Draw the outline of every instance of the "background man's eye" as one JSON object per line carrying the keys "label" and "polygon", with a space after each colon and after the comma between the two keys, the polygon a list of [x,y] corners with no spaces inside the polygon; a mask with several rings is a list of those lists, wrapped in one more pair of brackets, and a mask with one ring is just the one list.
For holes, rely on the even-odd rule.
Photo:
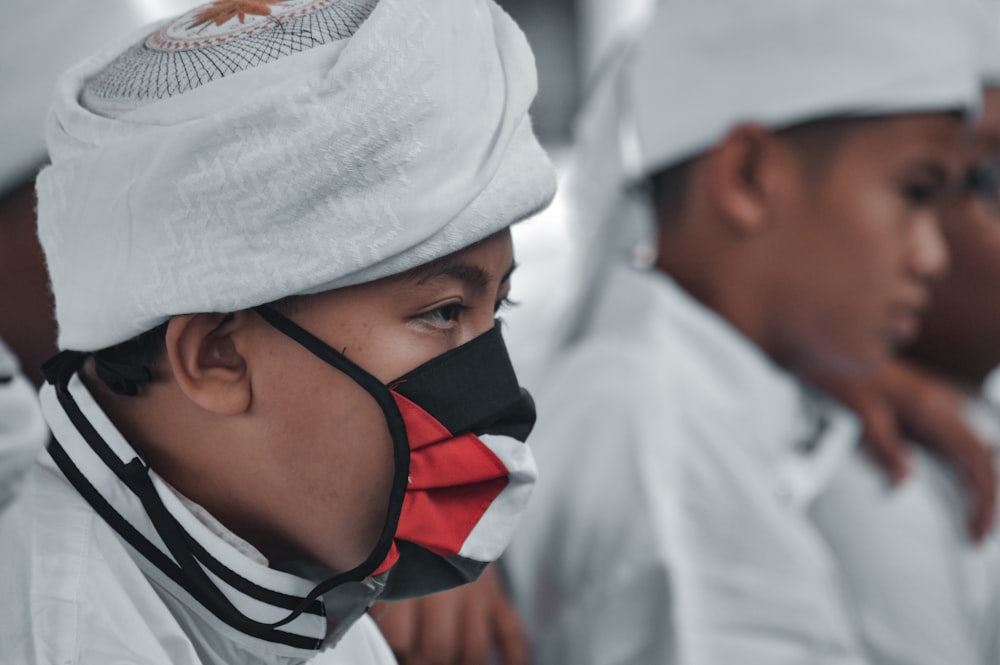
{"label": "background man's eye", "polygon": [[1000,205],[1000,165],[990,164],[970,169],[965,178],[964,183],[965,193],[978,197],[994,205]]}
{"label": "background man's eye", "polygon": [[922,205],[932,202],[936,197],[939,189],[929,184],[917,184],[915,183],[904,186],[903,191],[904,196],[909,203],[916,205]]}

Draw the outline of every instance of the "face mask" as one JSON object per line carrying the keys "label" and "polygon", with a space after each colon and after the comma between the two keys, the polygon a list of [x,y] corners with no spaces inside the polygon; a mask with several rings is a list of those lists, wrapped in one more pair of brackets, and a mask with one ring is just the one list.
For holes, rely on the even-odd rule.
{"label": "face mask", "polygon": [[497,559],[505,548],[526,505],[537,474],[530,450],[523,444],[535,421],[532,398],[518,384],[497,325],[485,334],[434,359],[386,385],[321,340],[269,307],[258,307],[257,311],[266,321],[363,387],[382,408],[393,443],[395,471],[386,522],[376,547],[366,561],[353,570],[333,578],[358,580],[368,578],[384,584],[380,599],[395,600],[437,592],[475,580],[487,564]]}

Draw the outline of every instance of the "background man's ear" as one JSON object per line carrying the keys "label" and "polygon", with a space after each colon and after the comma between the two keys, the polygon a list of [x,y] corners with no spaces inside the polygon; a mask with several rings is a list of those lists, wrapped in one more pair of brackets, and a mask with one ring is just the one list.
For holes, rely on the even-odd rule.
{"label": "background man's ear", "polygon": [[770,219],[769,211],[770,199],[778,183],[777,179],[788,158],[787,149],[771,130],[756,124],[744,123],[736,127],[707,154],[707,180],[715,207],[738,233],[756,233],[767,227]]}
{"label": "background man's ear", "polygon": [[233,314],[205,313],[173,316],[168,325],[165,339],[167,356],[172,374],[180,389],[190,400],[206,410],[221,415],[237,415],[249,410],[252,394],[249,372],[246,361],[234,339],[234,334],[247,325],[249,312],[241,311]]}

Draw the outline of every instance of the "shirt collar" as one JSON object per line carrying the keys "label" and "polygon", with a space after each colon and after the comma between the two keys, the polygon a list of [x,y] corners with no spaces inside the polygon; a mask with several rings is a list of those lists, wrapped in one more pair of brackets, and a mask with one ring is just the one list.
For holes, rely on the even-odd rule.
{"label": "shirt collar", "polygon": [[[64,392],[47,383],[40,392],[42,410],[54,436],[49,458],[43,463],[60,471],[130,547],[138,564],[153,582],[166,588],[182,605],[220,633],[231,637],[250,650],[306,661],[325,645],[334,629],[328,622],[326,605],[319,599],[307,603],[307,610],[283,626],[269,629],[236,624],[200,600],[199,591],[176,574],[177,562],[144,502],[122,475],[122,469],[145,469],[145,460],[108,419],[77,375],[72,375]],[[263,556],[196,505],[179,495],[151,469],[145,470],[163,507],[180,527],[193,550],[198,550],[197,561],[220,592],[243,616],[261,625],[282,621],[304,601],[315,585],[313,581],[268,567]],[[358,602],[359,614],[368,604]],[[357,616],[343,618],[353,623]]]}
{"label": "shirt collar", "polygon": [[685,379],[695,377],[699,384],[699,398],[707,401],[698,407],[715,417],[745,424],[745,437],[738,444],[753,447],[774,472],[776,491],[793,503],[806,504],[826,485],[840,461],[857,442],[861,429],[854,415],[776,364],[765,353],[717,313],[696,300],[667,275],[655,270],[620,267],[614,273],[593,326],[615,329],[631,337],[644,336],[654,348],[660,348],[672,361],[661,371],[677,371]]}

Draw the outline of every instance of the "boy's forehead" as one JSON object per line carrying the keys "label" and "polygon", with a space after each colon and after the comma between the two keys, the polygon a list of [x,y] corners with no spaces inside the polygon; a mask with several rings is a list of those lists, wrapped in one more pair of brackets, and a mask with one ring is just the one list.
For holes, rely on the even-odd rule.
{"label": "boy's forehead", "polygon": [[493,280],[507,281],[516,267],[513,256],[510,232],[505,230],[459,251],[417,267],[396,277],[413,285],[421,286],[440,280],[449,280],[458,281],[472,287],[483,288]]}

